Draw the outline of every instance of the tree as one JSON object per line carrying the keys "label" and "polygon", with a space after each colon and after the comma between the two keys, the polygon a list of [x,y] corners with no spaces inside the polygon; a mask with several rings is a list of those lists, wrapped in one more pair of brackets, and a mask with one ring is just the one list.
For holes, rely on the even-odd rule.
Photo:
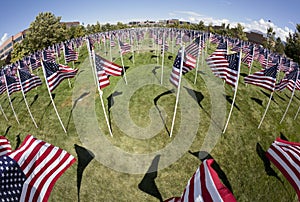
{"label": "tree", "polygon": [[283,43],[282,42],[280,37],[278,37],[277,39],[276,37],[275,45],[274,49],[276,50],[274,51],[280,54],[284,54],[284,51],[285,47]]}
{"label": "tree", "polygon": [[290,32],[288,39],[287,37],[287,43],[285,47],[285,54],[292,59],[293,59],[294,62],[300,63],[300,24],[297,24],[295,33],[291,34]]}
{"label": "tree", "polygon": [[205,26],[203,21],[201,20],[198,24],[198,28],[197,26],[198,30],[203,31],[204,31],[206,27]]}
{"label": "tree", "polygon": [[61,18],[62,17],[57,17],[53,14],[49,12],[44,12],[46,13],[39,13],[35,20],[31,23],[27,33],[26,34],[26,39],[28,43],[27,48],[32,52],[39,50],[54,44],[65,40],[66,38],[66,31],[60,22]]}
{"label": "tree", "polygon": [[269,27],[267,30],[267,40],[264,44],[265,47],[270,50],[273,51],[275,50],[275,36],[276,32],[274,31],[272,27]]}
{"label": "tree", "polygon": [[232,29],[232,30],[234,37],[235,37],[242,40],[246,41],[248,40],[246,34],[243,30],[244,30],[244,28],[239,22],[236,27]]}

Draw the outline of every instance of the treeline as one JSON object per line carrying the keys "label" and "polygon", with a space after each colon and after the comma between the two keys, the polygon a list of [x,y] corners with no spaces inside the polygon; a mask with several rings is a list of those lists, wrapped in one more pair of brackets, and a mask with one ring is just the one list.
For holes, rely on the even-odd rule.
{"label": "treeline", "polygon": [[[102,25],[98,22],[92,25],[83,25],[67,28],[65,24],[61,23],[61,17],[57,17],[53,14],[49,12],[42,13],[39,13],[35,20],[31,23],[24,40],[20,43],[15,44],[14,48],[5,61],[0,61],[0,67],[18,60],[31,53],[45,48],[57,43],[62,42],[67,40],[101,32],[105,32],[109,31],[129,28],[129,26],[120,22],[114,25],[107,23]],[[272,27],[269,27],[267,31],[267,39],[262,46],[280,54],[284,54],[296,62],[300,63],[300,24],[298,24],[295,33],[290,33],[289,37],[286,40],[286,44],[284,44],[280,38],[275,36],[276,34]],[[202,20],[197,24],[187,24],[189,23],[179,24],[176,20],[174,24],[166,25],[166,27],[175,28],[179,28],[203,31],[239,39],[247,41],[247,38],[242,25],[238,23],[236,27],[231,28],[229,24],[224,23],[216,29],[210,23],[207,27]],[[141,25],[136,25],[135,27],[141,27]],[[162,26],[158,24],[155,26]]]}

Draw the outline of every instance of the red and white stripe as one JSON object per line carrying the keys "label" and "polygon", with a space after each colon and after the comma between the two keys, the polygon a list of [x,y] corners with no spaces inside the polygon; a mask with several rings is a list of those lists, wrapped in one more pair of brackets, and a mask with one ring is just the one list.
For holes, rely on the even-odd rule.
{"label": "red and white stripe", "polygon": [[300,143],[291,142],[283,140],[279,138],[277,138],[271,145],[269,149],[267,150],[266,155],[273,164],[278,168],[291,184],[296,191],[296,192],[298,196],[298,200],[300,201]]}
{"label": "red and white stripe", "polygon": [[122,69],[123,71],[122,67],[101,57],[100,63],[103,67],[107,75],[116,76],[121,76],[122,74]]}
{"label": "red and white stripe", "polygon": [[213,159],[208,159],[203,162],[197,170],[189,181],[181,197],[174,197],[167,200],[164,202],[210,202],[214,201],[235,202],[236,200],[235,198],[228,188],[223,185],[220,180],[215,170],[211,166],[214,161]]}
{"label": "red and white stripe", "polygon": [[0,156],[4,155],[12,151],[11,146],[9,141],[6,137],[2,136],[0,136]]}
{"label": "red and white stripe", "polygon": [[19,165],[23,171],[27,178],[23,186],[20,201],[47,201],[49,197],[53,187],[55,183],[59,178],[76,160],[73,156],[64,150],[45,142],[41,140],[38,140],[29,134],[18,149],[8,154],[8,156],[15,160]]}

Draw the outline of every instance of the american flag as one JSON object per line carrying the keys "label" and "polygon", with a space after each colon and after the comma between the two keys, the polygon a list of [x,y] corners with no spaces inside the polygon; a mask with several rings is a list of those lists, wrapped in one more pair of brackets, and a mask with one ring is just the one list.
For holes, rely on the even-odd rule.
{"label": "american flag", "polygon": [[42,85],[42,81],[41,80],[38,76],[34,75],[27,71],[22,69],[19,69],[19,75],[20,77],[23,90],[24,93],[26,93],[32,89],[38,86]]}
{"label": "american flag", "polygon": [[72,44],[68,43],[70,44],[64,44],[64,49],[65,59],[65,63],[68,63],[69,62],[78,60],[78,53],[72,48]]}
{"label": "american flag", "polygon": [[9,141],[6,137],[2,136],[0,136],[0,156],[4,155],[12,151],[11,146]]}
{"label": "american flag", "polygon": [[119,40],[119,41],[121,52],[122,55],[126,53],[130,52],[131,47],[128,43],[124,43]]}
{"label": "american flag", "polygon": [[227,43],[223,42],[222,42],[220,43],[219,43],[216,49],[212,54],[213,55],[223,55],[227,54]]}
{"label": "american flag", "polygon": [[256,47],[252,46],[251,45],[250,49],[242,59],[241,61],[249,66],[247,67],[250,68],[251,66],[252,60],[253,62],[254,52],[254,48]]}
{"label": "american flag", "polygon": [[96,54],[95,53],[96,66],[102,66],[102,67],[106,73],[107,75],[116,76],[121,76],[122,74],[122,69],[123,71],[122,67],[112,62],[107,60],[100,56]]}
{"label": "american flag", "polygon": [[236,201],[235,197],[227,187],[223,185],[218,176],[217,172],[212,168],[212,164],[214,163],[214,159],[208,159],[203,161],[203,162],[196,171],[193,175],[188,182],[186,187],[181,197],[175,197],[165,200],[165,202],[211,202],[215,201],[234,202]]}
{"label": "american flag", "polygon": [[46,77],[49,88],[51,92],[65,79],[70,78],[72,78],[76,76],[78,70],[77,69],[73,69],[67,66],[53,62],[43,61],[43,66],[45,70],[46,74]]}
{"label": "american flag", "polygon": [[258,55],[258,60],[260,64],[261,64],[263,68],[267,67],[268,57],[268,50],[267,50],[263,48],[261,48]]}
{"label": "american flag", "polygon": [[181,57],[181,51],[179,51],[177,55],[173,64],[172,71],[170,77],[170,81],[174,86],[178,88],[179,84],[180,76],[180,67],[182,58]]}
{"label": "american flag", "polygon": [[[300,90],[299,74],[298,74],[299,68],[298,66],[297,68],[295,68],[291,71],[286,73],[284,78],[278,83],[275,86],[275,90],[280,91],[281,91],[286,88],[287,88],[291,91],[293,91],[295,85],[296,85],[296,89]],[[298,80],[297,77],[297,75],[298,76]]]}
{"label": "american flag", "polygon": [[96,54],[95,55],[95,62],[99,84],[100,89],[102,89],[109,85],[110,83],[108,76],[104,68],[102,57],[101,57]]}
{"label": "american flag", "polygon": [[248,84],[252,84],[266,89],[272,91],[274,91],[275,90],[276,78],[278,70],[278,64],[275,65],[266,69],[264,69],[255,73],[244,78],[244,82]]}
{"label": "american flag", "polygon": [[19,67],[22,69],[27,69],[25,70],[30,71],[29,65],[27,63],[26,59],[21,59],[23,60],[19,60]]}
{"label": "american flag", "polygon": [[206,59],[206,61],[208,65],[212,70],[212,71],[215,76],[225,80],[225,82],[235,87],[237,83],[237,79],[239,70],[239,61],[240,53],[233,53],[235,54],[225,55],[216,55],[212,54],[211,56]]}
{"label": "american flag", "polygon": [[20,91],[21,89],[20,83],[18,78],[14,76],[5,75],[7,88],[8,90],[9,95],[10,95],[15,92]]}
{"label": "american flag", "polygon": [[55,53],[49,46],[48,49],[44,49],[42,53],[43,57],[43,60],[49,62],[55,62]]}
{"label": "american flag", "polygon": [[1,95],[6,91],[6,87],[5,83],[4,76],[0,76],[0,95]]}
{"label": "american flag", "polygon": [[40,63],[36,58],[35,54],[34,54],[30,56],[30,61],[31,69],[33,70],[37,69],[40,65]]}
{"label": "american flag", "polygon": [[269,149],[267,150],[266,155],[269,160],[277,167],[290,183],[296,191],[298,198],[299,202],[300,200],[300,159],[300,143],[291,142],[283,140],[279,138],[277,138],[271,145]]}
{"label": "american flag", "polygon": [[47,201],[56,182],[59,178],[76,160],[74,157],[64,150],[43,141],[37,139],[30,135],[28,135],[18,149],[0,157],[0,182],[1,186],[0,193],[0,199],[3,201],[19,201],[23,202],[32,201]]}

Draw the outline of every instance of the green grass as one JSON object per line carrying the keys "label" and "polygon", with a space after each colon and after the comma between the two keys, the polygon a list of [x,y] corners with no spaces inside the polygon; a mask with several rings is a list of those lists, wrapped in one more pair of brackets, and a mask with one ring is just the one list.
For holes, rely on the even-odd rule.
{"label": "green grass", "polygon": [[[115,104],[111,109],[111,121],[113,133],[113,137],[109,136],[107,127],[99,98],[92,80],[83,81],[82,86],[78,86],[78,80],[91,69],[87,54],[86,48],[82,47],[79,59],[74,66],[80,69],[76,79],[70,79],[73,88],[69,88],[68,81],[63,81],[55,90],[55,102],[62,120],[69,133],[65,134],[59,123],[50,101],[45,84],[27,93],[26,97],[39,128],[35,128],[28,114],[20,92],[14,93],[12,97],[15,110],[20,121],[20,126],[15,120],[6,95],[0,96],[0,102],[9,120],[7,123],[3,117],[0,123],[1,134],[5,133],[8,127],[12,126],[8,131],[7,135],[14,149],[16,135],[20,134],[22,139],[28,134],[60,147],[77,157],[74,148],[74,144],[81,145],[95,153],[100,151],[108,155],[114,155],[100,146],[98,151],[83,144],[78,128],[74,115],[76,108],[72,109],[74,102],[74,90],[78,91],[79,95],[83,92],[89,91],[88,97],[94,98],[95,104],[90,106],[95,108],[98,125],[105,138],[114,146],[129,153],[140,154],[147,154],[162,149],[174,141],[177,136],[188,134],[189,128],[183,127],[183,133],[179,135],[180,127],[186,115],[181,113],[187,111],[192,118],[197,112],[200,117],[196,133],[191,145],[178,160],[169,166],[158,171],[156,183],[164,199],[174,196],[180,196],[184,189],[187,182],[201,162],[187,152],[200,150],[208,132],[214,108],[211,104],[214,98],[208,88],[206,81],[207,77],[214,78],[215,85],[222,85],[222,81],[213,77],[211,71],[206,65],[200,67],[196,85],[194,85],[195,69],[185,75],[183,85],[202,94],[201,108],[197,104],[197,111],[191,111],[195,105],[184,100],[179,104],[174,131],[174,135],[171,139],[163,127],[154,137],[147,139],[138,139],[131,136],[119,127],[115,113],[118,102],[121,102],[127,93],[125,83],[120,77],[110,77],[111,84],[103,90],[103,98],[107,110],[107,96],[116,91],[120,91],[124,94],[115,98]],[[265,150],[269,147],[273,140],[282,133],[291,141],[300,142],[298,134],[300,128],[297,120],[292,120],[300,104],[298,91],[294,98],[286,117],[282,124],[278,124],[287,106],[291,93],[287,90],[274,94],[274,99],[271,103],[270,108],[260,129],[256,129],[269,98],[261,92],[267,92],[258,87],[250,85],[245,85],[241,76],[236,100],[236,104],[239,110],[235,107],[227,130],[218,140],[216,145],[210,152],[227,176],[232,186],[235,197],[239,201],[296,201],[296,194],[289,183],[276,168],[272,166],[284,183],[282,184],[273,177],[268,176],[265,172],[263,164],[256,152],[256,144],[260,143]],[[101,164],[96,158],[88,166],[84,172],[81,187],[81,201],[157,201],[156,199],[144,193],[137,188],[144,174],[130,174],[116,171]],[[157,70],[156,78],[151,72],[145,75],[153,78],[153,83],[143,86],[134,92],[127,103],[131,119],[137,127],[146,127],[151,125],[151,117],[156,117],[160,123],[161,119],[154,105],[153,98],[171,88],[168,80],[164,79],[164,85],[159,84],[161,70]],[[128,85],[142,81],[146,77],[134,77],[136,71],[161,65],[161,57],[158,64],[156,58],[150,58],[154,54],[149,52],[150,41],[146,41],[140,48],[139,54],[135,53],[135,63],[129,59],[131,54],[124,55],[124,64],[129,67],[126,73],[128,80]],[[76,174],[77,162],[68,169],[56,183],[51,194],[49,201],[77,201]],[[162,116],[169,130],[171,125],[175,101],[175,93],[160,97],[157,105],[162,111]],[[172,60],[165,57],[165,75],[169,75],[175,55],[167,52],[166,56],[173,56]],[[230,86],[224,85],[224,94],[232,97],[234,92]],[[113,48],[112,53],[116,63],[121,64],[117,49]],[[226,106],[226,119],[231,105],[221,96]],[[259,71],[260,66],[256,61],[251,72]],[[248,68],[242,64],[241,74],[248,74]],[[152,160],[145,160],[145,173]],[[80,117],[86,119],[86,123],[92,122],[92,116]],[[182,97],[186,96],[187,90],[182,87],[181,92]],[[35,73],[43,78],[41,67]],[[214,121],[222,128],[222,124],[216,116]],[[103,55],[103,49],[96,48],[96,52]],[[253,98],[261,100],[262,106],[255,102]],[[77,106],[85,106],[84,98]],[[208,55],[214,50],[215,46],[208,50]],[[88,131],[85,137],[90,137]],[[38,95],[36,102],[33,98]],[[181,143],[190,140],[188,138]],[[91,139],[91,143],[97,140]],[[128,131],[132,130],[129,126]],[[105,57],[109,58],[109,54]]]}

